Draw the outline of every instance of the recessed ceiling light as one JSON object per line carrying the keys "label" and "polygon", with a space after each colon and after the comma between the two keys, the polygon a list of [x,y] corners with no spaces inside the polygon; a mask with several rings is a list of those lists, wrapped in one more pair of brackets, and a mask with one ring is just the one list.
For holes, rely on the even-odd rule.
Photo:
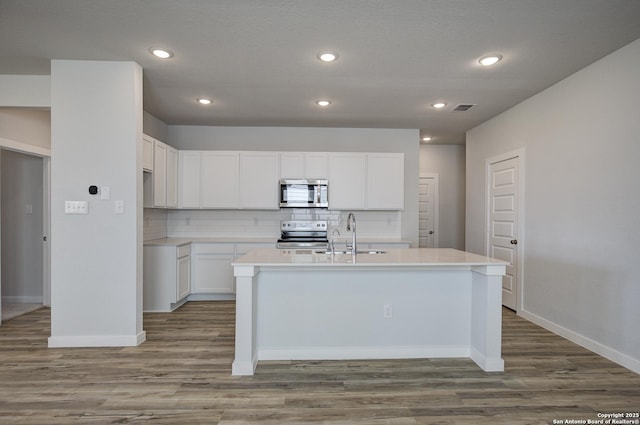
{"label": "recessed ceiling light", "polygon": [[170,51],[165,49],[157,48],[152,48],[148,50],[155,56],[162,59],[167,59],[173,57],[173,52]]}
{"label": "recessed ceiling light", "polygon": [[438,103],[433,103],[431,106],[434,108],[439,109],[444,108],[446,105],[446,103],[440,102],[436,102]]}
{"label": "recessed ceiling light", "polygon": [[208,105],[212,104],[212,100],[208,98],[197,98],[197,100],[200,104],[204,105]]}
{"label": "recessed ceiling light", "polygon": [[318,57],[319,59],[324,62],[332,62],[338,59],[338,55],[336,52],[330,51],[319,52]]}
{"label": "recessed ceiling light", "polygon": [[481,58],[477,61],[482,65],[485,66],[489,66],[493,65],[497,63],[503,58],[502,55],[498,54],[491,54],[493,55],[488,55]]}
{"label": "recessed ceiling light", "polygon": [[318,100],[317,99],[316,104],[322,107],[325,107],[330,105],[331,103],[331,101],[327,100]]}
{"label": "recessed ceiling light", "polygon": [[429,136],[425,136],[421,138],[421,140],[427,142],[427,141],[431,141],[432,139],[433,138]]}

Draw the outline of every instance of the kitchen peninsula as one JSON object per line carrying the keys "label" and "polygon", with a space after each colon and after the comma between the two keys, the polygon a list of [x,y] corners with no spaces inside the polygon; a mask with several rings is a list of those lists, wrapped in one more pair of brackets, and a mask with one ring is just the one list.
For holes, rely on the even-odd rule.
{"label": "kitchen peninsula", "polygon": [[378,253],[334,254],[311,250],[257,249],[239,258],[232,264],[236,281],[236,338],[235,357],[232,368],[233,375],[252,375],[259,360],[383,359],[391,358],[470,357],[486,372],[504,371],[501,355],[501,278],[505,271],[505,262],[467,252],[451,249],[414,248],[410,249],[391,249]]}

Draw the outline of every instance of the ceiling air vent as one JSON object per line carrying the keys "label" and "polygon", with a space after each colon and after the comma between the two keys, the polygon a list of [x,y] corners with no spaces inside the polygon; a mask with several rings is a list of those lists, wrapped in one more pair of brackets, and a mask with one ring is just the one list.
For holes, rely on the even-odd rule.
{"label": "ceiling air vent", "polygon": [[452,111],[456,111],[463,112],[467,111],[473,107],[477,105],[474,104],[460,104],[453,108]]}

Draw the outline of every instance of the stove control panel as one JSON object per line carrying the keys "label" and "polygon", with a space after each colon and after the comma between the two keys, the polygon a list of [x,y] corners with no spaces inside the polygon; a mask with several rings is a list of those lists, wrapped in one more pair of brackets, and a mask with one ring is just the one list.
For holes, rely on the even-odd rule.
{"label": "stove control panel", "polygon": [[299,221],[296,220],[292,221],[281,221],[281,231],[327,231],[328,223],[327,221]]}

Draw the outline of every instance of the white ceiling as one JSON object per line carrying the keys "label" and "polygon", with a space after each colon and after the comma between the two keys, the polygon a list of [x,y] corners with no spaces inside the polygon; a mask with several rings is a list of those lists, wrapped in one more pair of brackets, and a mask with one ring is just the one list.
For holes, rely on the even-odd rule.
{"label": "white ceiling", "polygon": [[[144,69],[144,109],[169,125],[303,126],[415,128],[434,137],[433,143],[463,144],[465,131],[496,115],[628,43],[640,37],[640,0],[49,0],[0,0],[0,74],[49,74],[51,59],[137,61]],[[504,60],[491,69],[479,67],[477,58],[492,51],[503,54]],[[161,45],[176,53],[173,58],[164,62],[149,55],[148,48]],[[323,49],[338,51],[339,61],[327,65],[315,57]],[[451,112],[452,107],[461,103],[478,104],[467,112]],[[206,108],[194,102],[197,96],[210,96],[215,102]],[[313,103],[319,98],[331,98],[332,104],[324,110]],[[448,102],[444,110],[435,110],[429,105],[436,101]]]}

